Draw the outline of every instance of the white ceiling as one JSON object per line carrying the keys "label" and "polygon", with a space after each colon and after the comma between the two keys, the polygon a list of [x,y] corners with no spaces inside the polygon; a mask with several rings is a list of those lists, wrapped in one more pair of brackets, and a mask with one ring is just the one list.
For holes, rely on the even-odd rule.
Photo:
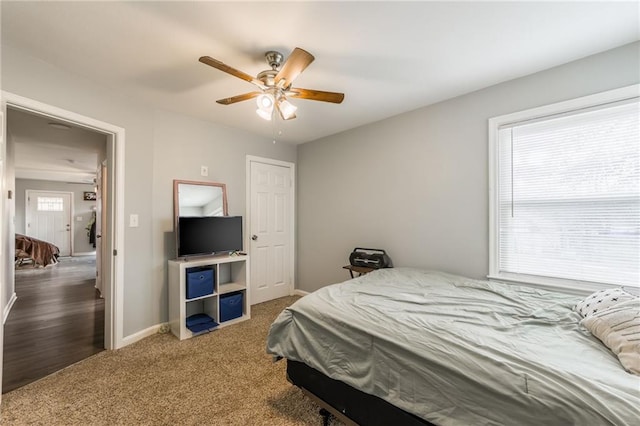
{"label": "white ceiling", "polygon": [[[638,40],[639,30],[638,2],[353,2],[144,2],[5,2],[1,2],[2,40],[59,67],[116,90],[140,102],[241,129],[271,138],[274,131],[282,131],[277,140],[291,143],[303,143],[551,67]],[[214,100],[254,90],[253,85],[197,62],[205,54],[252,75],[268,68],[263,57],[266,50],[278,50],[287,55],[296,45],[312,53],[317,58],[294,83],[295,87],[342,92],[347,95],[341,105],[297,99],[297,119],[287,122],[278,121],[276,128],[256,115],[253,100],[223,107]]]}
{"label": "white ceiling", "polygon": [[93,184],[98,166],[99,152],[105,153],[106,148],[106,136],[92,131],[70,126],[66,128],[51,127],[51,123],[62,124],[59,121],[10,108],[7,115],[7,129],[9,136],[14,143],[14,158],[15,178],[20,179],[32,179]]}

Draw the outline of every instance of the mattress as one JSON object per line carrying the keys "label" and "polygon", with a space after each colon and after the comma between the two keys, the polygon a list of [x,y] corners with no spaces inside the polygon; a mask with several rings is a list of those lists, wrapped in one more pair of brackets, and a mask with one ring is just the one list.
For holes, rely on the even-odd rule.
{"label": "mattress", "polygon": [[578,323],[581,317],[571,309],[580,297],[517,286],[471,279],[439,272],[404,268],[379,270],[343,283],[325,287],[302,298],[281,313],[271,327],[267,341],[267,352],[275,356],[304,363],[331,378],[378,397],[412,414],[438,425],[492,425],[501,424],[536,425],[599,424],[634,425],[640,417],[640,377],[625,372],[614,355]]}

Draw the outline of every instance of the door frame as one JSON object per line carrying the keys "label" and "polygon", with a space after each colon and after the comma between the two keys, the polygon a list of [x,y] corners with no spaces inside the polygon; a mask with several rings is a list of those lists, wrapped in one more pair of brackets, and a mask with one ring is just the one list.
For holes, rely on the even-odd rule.
{"label": "door frame", "polygon": [[27,230],[30,217],[29,205],[29,201],[31,193],[40,193],[63,194],[68,195],[70,200],[69,205],[68,219],[69,225],[69,256],[72,256],[74,251],[73,237],[74,233],[74,221],[72,220],[75,214],[74,209],[74,193],[69,191],[42,190],[32,189],[25,189],[25,218],[25,234],[28,235]]}
{"label": "door frame", "polygon": [[[5,113],[6,109],[3,99],[0,99],[0,255],[0,259],[6,259],[14,256],[5,255],[4,251],[10,246],[9,240],[5,238],[5,228],[9,228],[9,221],[5,214],[5,203],[9,203],[5,199],[6,152],[6,138]],[[4,297],[6,282],[5,272],[8,264],[8,260],[0,261],[0,366],[4,365],[3,355],[4,343],[4,338],[5,302]],[[0,403],[2,399],[2,368],[0,368]],[[13,194],[7,193],[7,199],[13,199]]]}
{"label": "door frame", "polygon": [[[295,197],[296,191],[296,174],[295,163],[250,155],[246,155],[246,227],[244,246],[248,250],[250,255],[251,242],[250,237],[252,235],[251,224],[251,197],[251,185],[252,181],[251,170],[251,163],[255,162],[260,163],[277,166],[286,167],[290,169],[291,184],[290,187],[290,198],[291,202],[289,207],[290,227],[289,231],[290,235],[290,239],[289,243],[291,248],[289,262],[289,295],[293,295],[295,287],[296,248],[295,243],[296,215],[295,217],[296,207]],[[249,296],[249,305],[251,305],[251,299]],[[248,287],[251,288],[251,282]]]}
{"label": "door frame", "polygon": [[[109,219],[109,232],[103,236],[103,243],[106,251],[110,251],[113,255],[105,257],[109,264],[104,266],[105,273],[103,282],[105,301],[105,348],[109,350],[117,349],[123,346],[123,313],[124,301],[123,296],[124,266],[124,181],[125,129],[121,127],[35,100],[8,92],[2,91],[2,111],[11,108],[67,122],[73,125],[107,135],[106,155],[112,165],[108,169],[110,173],[109,181],[110,205],[105,206],[108,210],[107,215]],[[11,265],[4,264],[3,268],[7,268]],[[4,126],[3,135],[7,132]],[[2,218],[3,222],[10,218]]]}

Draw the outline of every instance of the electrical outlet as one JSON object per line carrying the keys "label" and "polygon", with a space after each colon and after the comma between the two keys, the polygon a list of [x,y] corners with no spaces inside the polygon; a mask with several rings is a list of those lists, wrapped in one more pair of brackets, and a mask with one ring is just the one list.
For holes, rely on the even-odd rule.
{"label": "electrical outlet", "polygon": [[206,166],[201,166],[201,176],[205,176],[204,177],[208,176],[208,167]]}
{"label": "electrical outlet", "polygon": [[137,227],[139,226],[138,215],[136,214],[130,214],[130,222],[129,226],[132,227]]}

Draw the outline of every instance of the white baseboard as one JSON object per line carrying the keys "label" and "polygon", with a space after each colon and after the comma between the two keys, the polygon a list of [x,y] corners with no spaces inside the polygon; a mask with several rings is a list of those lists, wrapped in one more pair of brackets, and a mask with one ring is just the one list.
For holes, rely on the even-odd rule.
{"label": "white baseboard", "polygon": [[17,295],[14,291],[10,299],[4,309],[3,320],[3,325],[5,324],[9,314],[14,304],[17,299]]}
{"label": "white baseboard", "polygon": [[303,290],[297,289],[294,290],[294,295],[296,295],[305,296],[309,294],[309,292]]}
{"label": "white baseboard", "polygon": [[72,253],[71,257],[79,256],[83,256],[96,255],[96,252],[94,251],[92,252],[76,252]]}
{"label": "white baseboard", "polygon": [[131,335],[127,336],[122,339],[122,344],[118,347],[121,348],[127,346],[159,332],[161,328],[165,327],[169,327],[168,323],[162,323],[147,328],[147,329],[142,330]]}

